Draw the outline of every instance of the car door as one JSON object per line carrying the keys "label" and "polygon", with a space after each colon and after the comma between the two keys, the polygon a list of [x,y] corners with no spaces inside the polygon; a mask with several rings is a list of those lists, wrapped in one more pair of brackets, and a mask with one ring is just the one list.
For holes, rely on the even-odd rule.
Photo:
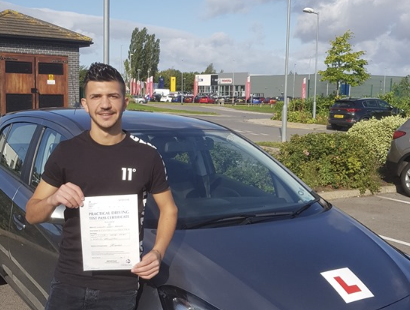
{"label": "car door", "polygon": [[15,263],[10,250],[14,245],[14,239],[12,234],[9,229],[12,216],[13,200],[23,183],[24,169],[27,159],[31,142],[35,134],[37,127],[35,124],[25,123],[10,123],[3,124],[1,129],[0,146],[1,157],[0,172],[0,185],[1,183],[0,195],[0,270],[8,282],[17,285],[13,276],[13,266]]}
{"label": "car door", "polygon": [[[9,266],[10,261],[9,252],[9,240],[10,236],[8,231],[9,227],[11,211],[12,200],[19,186],[19,181],[13,178],[10,182],[10,163],[11,159],[9,153],[10,146],[7,143],[7,137],[11,129],[11,125],[7,125],[0,129],[0,150],[1,154],[0,169],[0,184],[2,184],[0,191],[0,266]],[[4,271],[4,267],[1,267],[0,270],[3,277],[7,273]]]}
{"label": "car door", "polygon": [[53,276],[55,267],[58,257],[58,250],[62,232],[62,221],[58,222],[50,222],[33,225],[29,224],[25,219],[25,210],[26,204],[40,180],[47,159],[58,143],[66,139],[68,132],[61,132],[46,126],[40,126],[34,139],[29,153],[30,159],[25,167],[24,185],[20,186],[14,197],[12,205],[10,224],[10,256],[13,262],[11,266],[11,271],[18,287],[24,294],[29,304],[36,309],[43,309],[49,293],[49,286]]}
{"label": "car door", "polygon": [[379,113],[380,115],[379,108],[379,107],[376,101],[374,100],[368,99],[370,100],[365,100],[361,101],[361,105],[362,105],[365,111],[361,116],[361,120],[364,119],[369,119],[373,117],[378,118],[380,118]]}
{"label": "car door", "polygon": [[392,107],[386,102],[382,100],[377,100],[377,102],[379,109],[379,118],[380,118],[392,115]]}

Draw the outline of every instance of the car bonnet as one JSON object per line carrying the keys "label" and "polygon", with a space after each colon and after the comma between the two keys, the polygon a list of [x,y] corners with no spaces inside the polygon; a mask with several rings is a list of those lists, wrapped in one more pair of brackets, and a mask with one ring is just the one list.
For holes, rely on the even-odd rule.
{"label": "car bonnet", "polygon": [[[162,271],[153,281],[156,286],[173,285],[194,294],[220,309],[291,309],[379,309],[403,300],[410,295],[410,263],[407,257],[395,250],[377,236],[337,209],[333,208],[326,212],[313,216],[241,226],[188,230],[177,230],[163,262]],[[155,231],[146,231],[145,240],[148,248],[155,238]],[[408,299],[405,306],[385,309],[408,309]]]}

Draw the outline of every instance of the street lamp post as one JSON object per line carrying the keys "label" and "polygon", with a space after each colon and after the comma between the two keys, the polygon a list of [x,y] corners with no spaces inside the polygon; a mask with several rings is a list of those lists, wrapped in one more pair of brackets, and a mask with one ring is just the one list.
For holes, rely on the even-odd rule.
{"label": "street lamp post", "polygon": [[296,64],[294,64],[293,77],[293,84],[292,99],[296,98],[295,97],[295,89],[296,73]]}
{"label": "street lamp post", "polygon": [[233,67],[232,80],[232,105],[236,104],[235,99],[235,60],[233,60],[234,68]]}
{"label": "street lamp post", "polygon": [[290,25],[291,13],[291,0],[288,0],[287,15],[287,20],[286,41],[285,63],[285,77],[284,94],[283,99],[284,97],[284,102],[282,112],[282,137],[281,141],[286,143],[287,137],[287,118],[288,98],[287,94],[288,74],[289,50]]}
{"label": "street lamp post", "polygon": [[315,66],[315,81],[314,92],[313,111],[313,116],[314,120],[316,117],[316,106],[317,86],[317,68],[318,54],[318,50],[319,30],[319,12],[314,11],[312,8],[306,8],[302,10],[304,11],[303,12],[311,14],[316,14],[317,16],[317,22],[316,41],[316,47]]}

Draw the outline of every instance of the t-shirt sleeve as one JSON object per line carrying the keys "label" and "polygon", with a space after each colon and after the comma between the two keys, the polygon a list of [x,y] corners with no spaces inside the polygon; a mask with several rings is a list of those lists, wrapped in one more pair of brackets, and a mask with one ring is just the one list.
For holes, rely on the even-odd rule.
{"label": "t-shirt sleeve", "polygon": [[151,185],[149,191],[150,192],[154,194],[160,193],[168,189],[169,188],[169,184],[168,184],[166,172],[163,160],[157,151],[155,151],[155,155],[153,157],[153,165],[151,179]]}
{"label": "t-shirt sleeve", "polygon": [[61,158],[62,153],[60,143],[51,154],[48,159],[45,165],[44,171],[42,175],[42,179],[47,183],[55,187],[59,187],[63,184],[64,184],[63,174],[62,170],[58,164],[58,158]]}

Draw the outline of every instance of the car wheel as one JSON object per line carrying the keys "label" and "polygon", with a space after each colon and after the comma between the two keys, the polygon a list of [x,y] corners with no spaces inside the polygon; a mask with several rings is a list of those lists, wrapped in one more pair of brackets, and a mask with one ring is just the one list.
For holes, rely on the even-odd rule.
{"label": "car wheel", "polygon": [[410,196],[410,163],[408,163],[403,170],[400,177],[401,184],[404,191],[407,196]]}

